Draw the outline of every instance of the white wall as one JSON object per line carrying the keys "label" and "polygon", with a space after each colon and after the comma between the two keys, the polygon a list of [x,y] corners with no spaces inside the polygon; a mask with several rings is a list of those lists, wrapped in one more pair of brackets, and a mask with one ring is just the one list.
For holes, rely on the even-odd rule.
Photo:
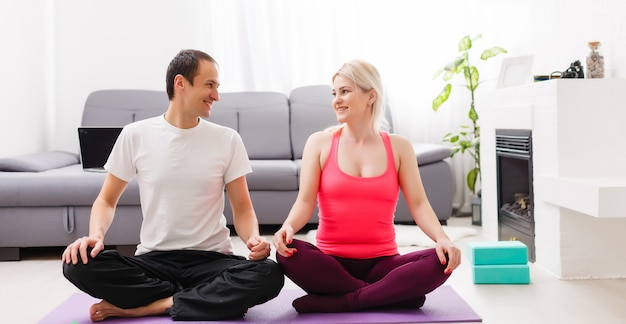
{"label": "white wall", "polygon": [[1,1],[0,6],[0,42],[2,50],[0,50],[0,97],[2,101],[0,108],[0,156],[6,156],[17,153],[35,152],[46,148],[46,107],[48,99],[47,84],[49,74],[45,64],[47,52],[45,40],[45,16],[44,7],[41,2],[19,1]]}
{"label": "white wall", "polygon": [[56,97],[51,104],[54,111],[55,137],[48,144],[48,148],[78,151],[76,128],[80,124],[83,105],[88,94],[95,90],[110,88],[164,90],[166,68],[172,57],[182,48],[201,48],[205,46],[201,36],[205,34],[200,21],[211,17],[201,17],[195,10],[195,1],[114,1],[66,1],[55,1],[53,16],[54,20],[54,90]]}
{"label": "white wall", "polygon": [[[76,128],[80,123],[82,107],[88,94],[96,89],[121,88],[164,89],[164,73],[170,59],[180,48],[198,48],[214,54],[222,66],[225,90],[246,90],[247,84],[241,80],[241,66],[233,67],[232,51],[245,51],[240,42],[230,42],[222,36],[234,27],[227,19],[241,8],[231,4],[251,4],[243,0],[185,1],[151,0],[122,1],[42,0],[17,1],[0,2],[0,42],[4,45],[0,55],[0,89],[4,101],[0,111],[0,157],[54,149],[77,152]],[[600,40],[607,64],[617,77],[626,77],[626,52],[625,34],[626,3],[620,0],[574,1],[563,0],[543,1],[486,0],[408,1],[358,1],[338,0],[311,2],[329,9],[316,11],[318,16],[290,20],[289,28],[298,28],[303,23],[322,26],[329,40],[349,40],[358,35],[359,43],[353,43],[371,54],[386,79],[389,90],[398,96],[399,129],[414,140],[437,142],[448,129],[432,128],[431,118],[448,118],[448,114],[465,114],[466,108],[425,113],[417,108],[429,110],[431,100],[442,84],[431,79],[434,72],[455,54],[456,43],[462,35],[482,33],[484,37],[477,46],[501,45],[510,51],[509,55],[535,54],[534,74],[543,74],[565,69],[571,61],[585,59],[587,41]],[[349,18],[357,23],[354,28],[335,30],[324,25],[326,14]],[[328,82],[328,78],[311,77],[308,81],[296,70],[282,75],[295,85]],[[481,67],[482,79],[487,81],[480,91],[489,91],[500,65],[492,64]],[[334,50],[329,46],[311,48],[310,57],[326,55]],[[357,54],[344,47],[336,56]],[[272,15],[277,18],[283,13],[259,11],[259,15]],[[274,0],[267,3],[289,3],[293,2]],[[461,105],[456,97],[450,105]],[[284,92],[284,85],[279,89],[264,89]],[[281,64],[276,59],[270,64]]]}

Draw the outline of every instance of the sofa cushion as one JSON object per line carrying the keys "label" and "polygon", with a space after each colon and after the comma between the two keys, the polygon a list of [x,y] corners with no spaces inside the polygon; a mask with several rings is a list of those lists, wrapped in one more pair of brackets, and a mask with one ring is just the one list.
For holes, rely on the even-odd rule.
{"label": "sofa cushion", "polygon": [[212,107],[209,118],[207,120],[213,123],[217,124],[234,129],[234,130],[238,131],[238,114],[236,110],[225,109],[218,107]]}
{"label": "sofa cushion", "polygon": [[[336,116],[332,107],[332,90],[330,86],[324,85],[315,85],[313,86],[305,86],[294,89],[290,94],[289,98],[291,107],[291,129],[292,143],[294,154],[294,159],[298,160],[302,158],[303,149],[307,139],[313,133],[337,124]],[[419,165],[423,165],[439,161],[450,156],[451,150],[443,145],[426,143],[413,144]],[[386,110],[386,117],[389,123],[390,128],[390,132],[393,132],[393,118],[390,108]]]}
{"label": "sofa cushion", "polygon": [[[237,129],[245,145],[250,160],[261,159],[284,159],[291,160],[292,156],[290,136],[289,111],[289,103],[286,95],[275,92],[233,92],[220,94],[220,101],[214,103],[213,107],[214,111],[224,115],[226,110],[235,112],[237,117]],[[219,123],[217,117],[215,122]]]}
{"label": "sofa cushion", "polygon": [[296,163],[291,160],[251,160],[252,173],[249,173],[246,177],[248,184],[249,190],[273,190],[277,191],[298,190],[298,168]]}
{"label": "sofa cushion", "polygon": [[123,90],[114,89],[110,90],[104,90],[94,91],[87,97],[82,118],[82,126],[123,126],[134,121],[140,120],[156,116],[163,113],[167,110],[169,103],[166,91],[137,90]]}
{"label": "sofa cushion", "polygon": [[451,149],[445,146],[440,144],[424,143],[413,144],[413,146],[419,166],[428,164],[449,158],[451,153]]}
{"label": "sofa cushion", "polygon": [[[300,87],[292,90],[289,97],[291,109],[291,122],[292,126],[291,131],[294,159],[301,159],[305,143],[309,136],[313,133],[338,124],[337,123],[336,115],[332,107],[332,88],[328,85],[313,85]],[[387,124],[385,129],[390,133],[394,133],[394,117],[391,108],[387,106],[384,111]]]}
{"label": "sofa cushion", "polygon": [[[21,172],[17,173],[9,172],[0,173],[0,207],[31,206],[91,206],[101,189],[106,173],[90,172],[83,171],[80,163],[69,166],[37,173],[33,172]],[[120,199],[119,205],[139,205],[139,193],[137,184],[135,179],[133,179]]]}
{"label": "sofa cushion", "polygon": [[42,152],[0,159],[0,171],[13,172],[40,172],[63,167],[79,163],[79,159],[78,155],[79,154],[61,151],[50,151],[46,152]]}
{"label": "sofa cushion", "polygon": [[336,116],[332,107],[332,91],[330,86],[324,85],[314,85],[301,87],[294,89],[290,94],[289,98],[291,109],[290,122],[291,120],[291,134],[294,159],[301,159],[305,143],[309,136],[315,132],[337,124]]}

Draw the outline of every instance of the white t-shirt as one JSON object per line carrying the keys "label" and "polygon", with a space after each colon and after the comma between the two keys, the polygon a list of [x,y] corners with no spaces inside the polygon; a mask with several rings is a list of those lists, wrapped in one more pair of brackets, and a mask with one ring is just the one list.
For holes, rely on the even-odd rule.
{"label": "white t-shirt", "polygon": [[251,166],[243,143],[239,135],[235,130],[202,120],[196,127],[189,129],[179,129],[168,123],[163,115],[128,124],[121,132],[105,166],[106,170],[124,181],[131,181],[135,175],[138,181],[143,219],[136,256],[151,251],[187,250],[204,250],[232,254],[233,248],[223,212],[224,206],[224,189],[226,184],[251,172]]}

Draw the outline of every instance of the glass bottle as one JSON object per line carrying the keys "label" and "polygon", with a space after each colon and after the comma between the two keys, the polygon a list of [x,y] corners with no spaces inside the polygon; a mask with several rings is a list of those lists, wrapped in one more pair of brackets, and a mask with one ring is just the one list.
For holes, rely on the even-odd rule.
{"label": "glass bottle", "polygon": [[601,43],[597,41],[593,41],[588,43],[588,45],[591,50],[586,59],[587,73],[587,78],[604,78],[604,58],[598,50]]}

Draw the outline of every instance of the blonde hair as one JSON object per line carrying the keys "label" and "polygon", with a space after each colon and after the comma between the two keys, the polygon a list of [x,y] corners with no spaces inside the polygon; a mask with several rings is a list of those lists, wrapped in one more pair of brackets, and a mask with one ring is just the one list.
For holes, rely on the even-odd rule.
{"label": "blonde hair", "polygon": [[388,130],[388,123],[385,116],[385,101],[382,83],[379,73],[375,66],[368,62],[360,59],[357,59],[346,62],[333,76],[332,81],[338,76],[353,80],[353,81],[357,87],[366,92],[373,89],[376,93],[376,98],[372,106],[373,125],[374,129],[379,129]]}

